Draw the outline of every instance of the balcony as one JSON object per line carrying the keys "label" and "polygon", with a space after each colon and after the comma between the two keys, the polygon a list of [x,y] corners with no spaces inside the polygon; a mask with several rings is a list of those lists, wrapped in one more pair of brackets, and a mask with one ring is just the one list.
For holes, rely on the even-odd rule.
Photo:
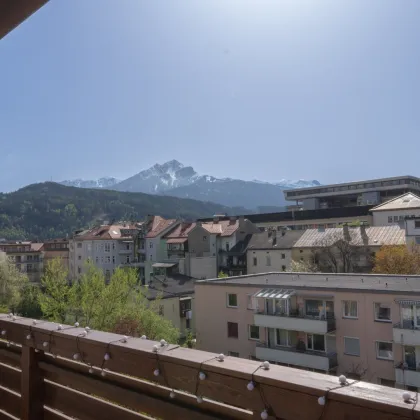
{"label": "balcony", "polygon": [[120,248],[118,251],[120,255],[129,255],[133,253],[133,249]]}
{"label": "balcony", "polygon": [[400,364],[395,367],[395,377],[396,383],[403,385],[415,387],[420,387],[420,371],[414,369],[404,368],[402,364]]}
{"label": "balcony", "polygon": [[420,346],[420,329],[414,328],[410,325],[412,325],[410,321],[406,322],[398,323],[393,326],[393,340],[395,343],[414,346]]}
{"label": "balcony", "polygon": [[333,318],[320,319],[303,315],[299,315],[296,311],[291,315],[282,314],[280,313],[276,314],[256,313],[254,316],[254,324],[258,326],[270,328],[299,331],[317,334],[325,334],[335,330],[335,319]]}
{"label": "balcony", "polygon": [[[350,380],[340,387],[338,377],[310,372],[301,373],[287,367],[271,365],[269,371],[261,368],[260,362],[227,356],[220,360],[217,355],[169,344],[163,347],[158,342],[92,330],[87,336],[80,335],[85,329],[64,325],[62,330],[57,330],[56,324],[45,322],[34,325],[32,319],[18,317],[15,321],[6,315],[0,315],[0,331],[4,332],[0,341],[0,418],[49,419],[77,418],[86,420],[131,419],[151,418],[208,420],[212,419],[249,420],[259,418],[265,409],[271,418],[311,420],[321,418],[325,420],[337,420],[350,418],[373,419],[392,418],[405,419],[418,418],[420,411],[413,399],[406,403],[402,401],[401,390]],[[197,382],[198,374],[201,370],[209,379]],[[248,391],[246,385],[252,380],[258,390]],[[326,363],[312,363],[315,369],[327,367]],[[79,350],[84,356],[75,363],[74,356]],[[325,406],[319,405],[318,398],[327,396]],[[111,356],[108,360],[103,359],[106,352]],[[299,357],[312,356],[299,352]],[[266,353],[268,359],[273,359],[271,353]]]}
{"label": "balcony", "polygon": [[326,371],[326,372],[336,367],[337,365],[337,357],[336,353],[327,353],[312,351],[299,351],[292,347],[269,347],[263,344],[258,344],[256,348],[256,357],[261,360],[266,360],[273,361],[285,364]]}

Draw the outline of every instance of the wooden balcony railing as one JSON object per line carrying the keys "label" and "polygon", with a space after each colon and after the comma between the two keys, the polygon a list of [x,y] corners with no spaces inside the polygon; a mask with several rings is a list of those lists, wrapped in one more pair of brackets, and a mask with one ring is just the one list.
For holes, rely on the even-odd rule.
{"label": "wooden balcony railing", "polygon": [[[83,420],[148,419],[153,418],[177,420],[256,419],[262,418],[293,420],[351,420],[420,419],[420,412],[415,393],[411,393],[412,399],[404,403],[401,390],[360,382],[349,381],[341,386],[337,377],[273,365],[266,370],[259,362],[227,356],[221,361],[216,354],[204,352],[137,338],[130,338],[105,332],[89,331],[73,326],[62,326],[44,321],[34,322],[30,319],[0,315],[0,420],[20,418],[24,420],[46,419],[53,420],[74,418]],[[325,397],[326,405],[319,404],[320,397]],[[251,380],[255,386],[248,389]]]}

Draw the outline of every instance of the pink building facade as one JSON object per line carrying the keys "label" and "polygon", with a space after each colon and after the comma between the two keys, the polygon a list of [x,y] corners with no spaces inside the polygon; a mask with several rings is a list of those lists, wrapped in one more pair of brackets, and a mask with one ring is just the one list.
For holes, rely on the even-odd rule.
{"label": "pink building facade", "polygon": [[329,274],[267,273],[224,279],[196,281],[195,292],[197,344],[198,349],[244,358],[254,358],[303,369],[307,369],[336,375],[340,374],[370,382],[410,389],[420,388],[420,276],[386,276],[343,274],[334,275]]}

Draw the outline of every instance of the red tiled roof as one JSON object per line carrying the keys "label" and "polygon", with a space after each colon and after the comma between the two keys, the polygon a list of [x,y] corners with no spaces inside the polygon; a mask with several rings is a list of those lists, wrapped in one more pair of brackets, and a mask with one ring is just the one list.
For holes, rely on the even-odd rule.
{"label": "red tiled roof", "polygon": [[184,238],[170,238],[166,240],[167,244],[177,244],[184,243],[189,239],[186,237]]}
{"label": "red tiled roof", "polygon": [[153,216],[153,220],[150,223],[149,228],[149,232],[147,233],[146,238],[154,238],[177,221],[176,219],[165,219],[160,216]]}
{"label": "red tiled roof", "polygon": [[167,239],[167,243],[182,243],[180,242],[170,242],[170,240],[175,239],[187,239],[189,233],[196,225],[195,221],[190,223],[181,223],[174,229],[165,235],[164,238]]}
{"label": "red tiled roof", "polygon": [[103,225],[80,233],[80,234],[75,237],[76,240],[98,240],[121,239],[121,229],[134,229],[138,228],[134,225]]}
{"label": "red tiled roof", "polygon": [[232,220],[222,220],[218,222],[208,222],[202,223],[202,227],[210,233],[213,234],[219,235],[224,237],[229,236],[236,232],[239,227],[239,220],[230,221]]}

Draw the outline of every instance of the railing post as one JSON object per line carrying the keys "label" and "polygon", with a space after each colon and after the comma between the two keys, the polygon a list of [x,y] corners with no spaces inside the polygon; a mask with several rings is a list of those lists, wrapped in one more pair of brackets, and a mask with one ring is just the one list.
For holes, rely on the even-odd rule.
{"label": "railing post", "polygon": [[43,418],[44,385],[42,376],[40,372],[38,361],[38,354],[36,353],[34,348],[22,345],[21,362],[21,420],[34,420]]}

